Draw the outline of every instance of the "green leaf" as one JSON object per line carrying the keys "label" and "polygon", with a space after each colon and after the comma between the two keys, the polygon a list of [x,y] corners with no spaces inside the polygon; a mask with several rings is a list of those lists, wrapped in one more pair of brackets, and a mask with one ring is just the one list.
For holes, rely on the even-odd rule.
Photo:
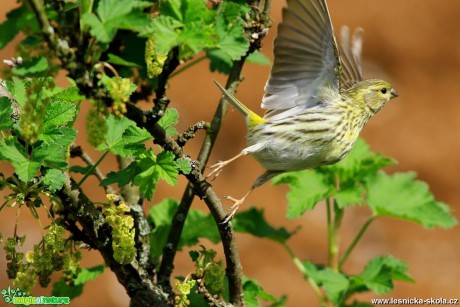
{"label": "green leaf", "polygon": [[189,159],[185,158],[180,158],[176,160],[177,169],[186,175],[190,173],[192,169],[191,163]]}
{"label": "green leaf", "polygon": [[220,40],[217,44],[217,47],[228,55],[231,60],[239,60],[247,51],[249,47],[249,42],[244,36],[244,24],[241,20],[236,19],[234,24],[229,24],[227,20],[226,21],[226,16],[218,15],[216,19],[216,26],[217,34]]}
{"label": "green leaf", "polygon": [[69,286],[64,278],[61,278],[60,280],[54,283],[52,291],[52,296],[59,297],[69,297],[69,299],[73,299],[79,296],[83,293],[83,289],[84,285],[81,285]]}
{"label": "green leaf", "polygon": [[[85,166],[84,167],[79,165],[75,165],[70,167],[69,168],[69,172],[72,172],[81,174],[85,175],[86,174],[90,171],[92,167],[91,165]],[[92,172],[91,174],[94,173],[94,168]]]}
{"label": "green leaf", "polygon": [[153,138],[145,129],[137,127],[135,123],[125,117],[117,120],[114,115],[109,115],[106,121],[108,131],[105,136],[105,143],[98,146],[97,150],[108,150],[123,157],[131,156],[141,151],[145,151],[145,145],[143,143]]}
{"label": "green leaf", "polygon": [[52,292],[53,296],[65,297],[69,297],[71,299],[75,298],[81,295],[83,291],[84,286],[86,282],[94,280],[97,276],[101,275],[104,271],[105,265],[100,265],[87,269],[83,267],[77,277],[74,280],[74,286],[68,286],[63,278],[54,284]]}
{"label": "green leaf", "polygon": [[354,185],[357,181],[361,181],[373,174],[377,173],[378,170],[389,165],[395,164],[394,160],[371,151],[368,145],[362,139],[358,139],[348,156],[338,163],[332,165],[319,168],[318,171],[323,173],[329,176],[329,181],[334,184],[336,176],[338,176],[342,185]]}
{"label": "green leaf", "polygon": [[256,50],[257,51],[252,52],[246,59],[247,62],[260,65],[271,65],[271,61],[262,53],[260,51]]}
{"label": "green leaf", "polygon": [[169,151],[164,151],[159,154],[158,155],[156,160],[158,173],[161,179],[165,180],[168,184],[173,185],[177,185],[178,175],[178,170],[175,161],[174,162],[175,157],[173,153]]}
{"label": "green leaf", "polygon": [[141,192],[148,200],[152,200],[154,191],[156,190],[156,185],[159,181],[160,177],[159,171],[156,162],[156,158],[150,149],[139,161],[138,165],[140,170],[137,174],[133,179],[133,183],[139,187]]}
{"label": "green leaf", "polygon": [[127,0],[101,0],[98,5],[96,11],[103,23],[107,22],[111,20],[118,19],[125,16],[135,9],[139,9],[141,10],[148,7],[152,5],[149,1]]}
{"label": "green leaf", "polygon": [[15,36],[25,29],[30,29],[34,31],[39,29],[37,21],[34,14],[30,9],[28,5],[24,4],[19,7],[11,11],[7,15],[7,19],[0,26],[0,49],[3,49],[9,42],[13,40]]}
{"label": "green leaf", "polygon": [[82,268],[80,272],[74,281],[75,285],[84,285],[87,281],[92,281],[97,277],[103,274],[106,266],[104,265],[99,265],[89,268]]}
{"label": "green leaf", "polygon": [[413,221],[422,225],[427,228],[436,227],[436,226],[446,228],[454,226],[457,222],[454,216],[452,215],[448,206],[440,202],[435,201],[434,197],[430,192],[427,184],[421,181],[415,180],[416,175],[413,173],[399,173],[392,175],[388,175],[384,173],[378,173],[377,175],[369,179],[366,184],[367,188],[367,201],[374,214],[380,216],[390,216]]}
{"label": "green leaf", "polygon": [[386,294],[392,291],[394,287],[393,282],[395,280],[399,280],[409,282],[415,282],[407,273],[407,265],[406,263],[391,256],[381,256],[372,259],[366,266],[361,274],[350,278],[350,291],[355,292],[360,292],[370,290],[377,294]]}
{"label": "green leaf", "polygon": [[63,172],[59,170],[55,169],[50,169],[48,170],[47,170],[44,177],[43,178],[43,183],[47,186],[49,190],[53,193],[59,190],[60,190],[67,180],[67,179]]}
{"label": "green leaf", "polygon": [[323,287],[326,292],[328,297],[336,304],[340,302],[343,294],[348,288],[350,283],[348,279],[342,274],[331,269],[327,267],[321,269],[311,262],[306,261],[302,263],[306,272],[308,277],[312,279],[318,286]]}
{"label": "green leaf", "polygon": [[49,129],[63,126],[72,121],[73,122],[76,116],[76,106],[74,103],[64,100],[56,99],[52,99],[48,104],[45,111],[43,127],[44,130],[49,130]]}
{"label": "green leaf", "polygon": [[95,37],[99,42],[104,43],[110,43],[114,36],[116,32],[115,29],[106,29],[103,24],[94,13],[86,13],[82,16],[81,21],[83,26],[85,27],[89,27],[91,35]]}
{"label": "green leaf", "polygon": [[31,162],[35,162],[48,167],[63,170],[67,169],[67,163],[68,147],[64,145],[58,144],[43,144],[33,150],[31,157]]}
{"label": "green leaf", "polygon": [[285,305],[286,299],[284,296],[278,299],[274,296],[265,291],[258,283],[256,280],[248,279],[244,277],[243,280],[244,304],[249,307],[257,307],[261,306],[258,299],[259,298],[272,304],[268,305],[274,307],[277,306],[281,307]]}
{"label": "green leaf", "polygon": [[275,228],[268,224],[263,215],[263,211],[255,208],[250,208],[249,210],[242,212],[237,213],[232,220],[232,223],[236,232],[248,233],[261,238],[267,238],[277,242],[284,243],[290,238],[293,233],[288,231],[284,228]]}
{"label": "green leaf", "polygon": [[[214,220],[211,215],[202,212],[192,208],[187,216],[179,245],[179,249],[185,246],[193,246],[197,244],[200,238],[206,238],[214,243],[218,243],[220,240],[220,236]],[[153,257],[157,257],[161,255],[166,244],[172,221],[178,207],[178,201],[171,199],[165,199],[150,209],[150,217],[149,217],[155,226],[151,234],[152,242],[156,243],[151,245],[151,252]]]}
{"label": "green leaf", "polygon": [[281,174],[275,177],[272,181],[274,185],[285,183],[289,184],[290,189],[287,195],[288,202],[287,217],[291,219],[294,218],[299,217],[308,210],[312,210],[318,202],[325,199],[331,195],[332,191],[332,187],[327,184],[325,177],[323,174],[310,170],[305,170],[307,171],[293,172]]}
{"label": "green leaf", "polygon": [[125,60],[122,58],[114,54],[110,53],[109,52],[107,62],[113,64],[122,66],[131,67],[141,68],[141,66],[136,63]]}
{"label": "green leaf", "polygon": [[48,60],[44,57],[34,57],[25,61],[19,66],[13,68],[12,71],[15,75],[22,77],[32,77],[43,76],[47,75],[47,72],[49,68]]}
{"label": "green leaf", "polygon": [[73,128],[67,127],[55,127],[53,128],[49,128],[46,130],[44,130],[39,134],[38,139],[44,141],[44,143],[51,145],[54,144],[60,146],[69,147],[74,141],[77,135],[77,131]]}
{"label": "green leaf", "polygon": [[52,96],[51,95],[51,100],[57,101],[78,102],[85,99],[85,97],[79,93],[79,88],[75,86],[71,86],[59,91]]}
{"label": "green leaf", "polygon": [[14,77],[13,78],[13,86],[9,89],[12,95],[16,100],[22,109],[26,105],[27,101],[26,90],[24,82],[18,78]]}
{"label": "green leaf", "polygon": [[179,44],[179,36],[176,30],[183,26],[180,22],[169,16],[165,16],[161,15],[153,20],[152,28],[154,32],[155,40],[155,47],[157,54],[166,54],[175,46]]}
{"label": "green leaf", "polygon": [[13,111],[12,107],[12,103],[10,99],[7,97],[4,96],[0,97],[0,130],[8,129],[12,128],[13,122],[11,118]]}
{"label": "green leaf", "polygon": [[107,174],[107,178],[103,180],[100,184],[102,186],[106,186],[115,183],[117,183],[120,188],[126,185],[131,182],[134,177],[136,176],[139,171],[139,169],[136,161],[133,161],[129,166],[122,170],[117,172],[110,172]]}
{"label": "green leaf", "polygon": [[339,208],[343,208],[350,205],[360,205],[364,204],[364,200],[363,196],[365,192],[363,186],[357,184],[347,187],[342,187],[339,191],[338,190],[334,196]]}
{"label": "green leaf", "polygon": [[157,123],[166,130],[167,135],[174,135],[178,133],[174,126],[177,125],[179,118],[179,114],[177,110],[172,108],[168,108],[165,113],[160,119]]}
{"label": "green leaf", "polygon": [[27,158],[27,154],[25,150],[22,146],[15,138],[11,137],[4,137],[0,142],[0,159],[11,163],[15,169],[15,171],[21,181],[26,182],[30,181],[32,178],[36,176],[38,171],[40,167],[40,163],[35,161],[31,161]]}

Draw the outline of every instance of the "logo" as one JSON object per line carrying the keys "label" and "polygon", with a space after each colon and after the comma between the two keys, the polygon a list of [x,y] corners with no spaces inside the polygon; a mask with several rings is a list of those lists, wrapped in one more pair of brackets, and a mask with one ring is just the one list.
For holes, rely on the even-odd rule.
{"label": "logo", "polygon": [[57,297],[53,296],[49,297],[45,296],[34,297],[29,295],[29,296],[19,288],[14,289],[9,286],[7,289],[2,289],[1,292],[3,298],[6,303],[16,305],[23,305],[27,306],[32,305],[60,305],[64,304],[68,305],[70,302],[70,297]]}

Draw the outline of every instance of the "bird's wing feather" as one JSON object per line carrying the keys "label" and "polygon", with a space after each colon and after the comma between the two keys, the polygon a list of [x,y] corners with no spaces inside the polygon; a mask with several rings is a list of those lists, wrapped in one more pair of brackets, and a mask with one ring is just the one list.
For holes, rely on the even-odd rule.
{"label": "bird's wing feather", "polygon": [[345,90],[349,88],[355,84],[363,79],[362,76],[361,55],[362,47],[362,39],[363,29],[359,28],[355,29],[352,37],[350,37],[350,29],[344,26],[341,30],[340,49],[340,56],[342,67],[342,72],[340,78],[341,90]]}
{"label": "bird's wing feather", "polygon": [[317,103],[313,98],[322,86],[327,85],[340,91],[340,61],[328,10],[324,0],[288,0],[288,7],[283,9],[283,20],[278,29],[278,34],[274,42],[274,62],[269,79],[265,88],[265,95],[262,102],[262,108],[270,110],[276,110],[276,112],[267,112],[266,118],[273,114],[279,114],[283,110],[301,106],[308,107]]}

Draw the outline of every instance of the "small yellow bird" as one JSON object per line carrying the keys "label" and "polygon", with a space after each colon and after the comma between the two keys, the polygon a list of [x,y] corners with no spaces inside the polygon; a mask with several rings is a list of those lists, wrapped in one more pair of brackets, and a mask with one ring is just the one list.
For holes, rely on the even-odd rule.
{"label": "small yellow bird", "polygon": [[342,27],[340,46],[336,43],[328,9],[325,0],[287,0],[287,8],[283,8],[283,21],[278,27],[278,34],[274,42],[274,62],[262,102],[262,108],[267,110],[263,118],[259,116],[244,105],[216,82],[226,99],[246,117],[247,129],[247,147],[236,156],[226,161],[221,161],[210,167],[214,169],[207,177],[218,176],[224,166],[242,156],[250,154],[267,170],[257,178],[250,189],[241,199],[226,197],[234,202],[224,223],[229,221],[246,198],[254,189],[280,173],[318,167],[324,165],[334,164],[344,158],[350,151],[367,121],[381,109],[389,100],[398,96],[396,92],[388,82],[376,79],[363,80],[361,66],[362,28],[356,29],[351,38],[348,27]]}

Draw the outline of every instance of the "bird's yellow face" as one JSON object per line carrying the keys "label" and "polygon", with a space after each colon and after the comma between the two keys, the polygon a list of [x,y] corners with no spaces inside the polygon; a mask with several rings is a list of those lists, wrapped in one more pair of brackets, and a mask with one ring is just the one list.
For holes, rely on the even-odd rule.
{"label": "bird's yellow face", "polygon": [[350,89],[348,94],[359,104],[364,106],[371,115],[375,115],[389,100],[398,96],[397,92],[393,88],[389,83],[383,80],[375,79],[370,79],[358,83]]}

